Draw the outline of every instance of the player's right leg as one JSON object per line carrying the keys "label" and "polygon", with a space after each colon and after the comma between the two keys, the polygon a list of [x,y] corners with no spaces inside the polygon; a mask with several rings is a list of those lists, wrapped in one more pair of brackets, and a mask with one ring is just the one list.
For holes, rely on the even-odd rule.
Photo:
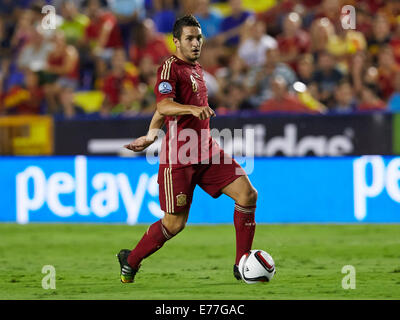
{"label": "player's right leg", "polygon": [[141,261],[161,248],[165,242],[169,240],[181,231],[185,227],[189,212],[193,191],[194,189],[191,182],[191,178],[193,171],[190,167],[186,168],[171,169],[170,167],[164,167],[160,166],[158,179],[160,207],[165,213],[164,217],[151,225],[136,246],[132,251],[125,249],[121,250],[118,256],[120,262],[121,272],[121,283],[133,282],[136,274],[140,267]]}
{"label": "player's right leg", "polygon": [[121,272],[120,271],[121,282],[126,283],[134,282],[134,278],[140,267],[141,261],[157,251],[163,246],[165,242],[169,240],[184,229],[188,216],[188,211],[184,211],[176,214],[165,213],[164,217],[151,225],[133,250],[124,249],[119,252],[117,256],[120,264]]}

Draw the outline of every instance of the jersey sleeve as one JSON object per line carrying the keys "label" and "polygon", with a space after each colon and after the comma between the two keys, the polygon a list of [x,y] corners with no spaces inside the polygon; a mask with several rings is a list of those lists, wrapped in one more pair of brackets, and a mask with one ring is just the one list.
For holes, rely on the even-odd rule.
{"label": "jersey sleeve", "polygon": [[169,59],[164,62],[164,64],[159,67],[157,74],[157,81],[154,90],[156,97],[156,101],[159,102],[166,98],[171,98],[175,99],[176,97],[177,74],[175,66],[173,59]]}

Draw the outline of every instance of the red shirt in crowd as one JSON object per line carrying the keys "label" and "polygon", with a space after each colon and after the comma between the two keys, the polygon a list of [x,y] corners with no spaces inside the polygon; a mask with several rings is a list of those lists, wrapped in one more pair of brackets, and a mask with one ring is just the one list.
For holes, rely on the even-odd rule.
{"label": "red shirt in crowd", "polygon": [[90,24],[86,27],[85,31],[86,39],[89,41],[97,41],[100,35],[100,33],[105,23],[110,23],[112,29],[109,37],[107,42],[105,46],[107,48],[118,48],[123,46],[122,38],[121,36],[116,17],[110,12],[103,12],[96,18],[98,19],[91,20]]}
{"label": "red shirt in crowd", "polygon": [[120,92],[123,88],[130,87],[136,87],[139,83],[138,77],[132,75],[127,72],[122,76],[118,76],[113,73],[109,74],[104,80],[102,90],[106,96],[106,97],[113,107],[119,103]]}
{"label": "red shirt in crowd", "polygon": [[0,95],[0,107],[2,106],[6,113],[7,114],[17,114],[21,115],[24,114],[26,115],[39,114],[41,101],[43,100],[44,96],[43,90],[38,87],[29,88],[25,88],[21,86],[13,86],[8,92],[4,93],[2,97]]}
{"label": "red shirt in crowd", "polygon": [[167,46],[163,37],[161,36],[156,36],[153,40],[149,41],[144,47],[134,46],[130,49],[130,57],[132,61],[135,65],[139,65],[141,60],[145,57],[150,57],[155,65],[161,64],[164,60],[166,58],[171,54]]}
{"label": "red shirt in crowd", "polygon": [[383,101],[379,100],[379,101],[372,102],[366,103],[368,102],[363,102],[358,105],[357,110],[360,111],[381,111],[386,109],[386,105]]}
{"label": "red shirt in crowd", "polygon": [[262,112],[275,112],[296,113],[315,113],[317,112],[310,109],[302,103],[299,100],[295,95],[290,94],[286,94],[283,98],[279,99],[273,98],[268,100],[261,104],[259,111]]}
{"label": "red shirt in crowd", "polygon": [[[63,65],[66,57],[67,56],[63,55],[57,56],[53,54],[49,54],[47,61],[49,66],[51,66],[58,67]],[[69,77],[67,78],[78,80],[79,78],[79,61],[77,60],[73,68],[69,74],[61,75],[67,77]]]}

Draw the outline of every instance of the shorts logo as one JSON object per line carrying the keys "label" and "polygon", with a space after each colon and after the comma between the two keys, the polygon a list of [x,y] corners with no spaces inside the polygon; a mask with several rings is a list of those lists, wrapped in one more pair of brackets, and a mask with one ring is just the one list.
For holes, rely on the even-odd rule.
{"label": "shorts logo", "polygon": [[176,196],[177,202],[177,206],[185,206],[187,203],[187,198],[186,194],[180,194]]}
{"label": "shorts logo", "polygon": [[172,87],[170,83],[166,82],[161,82],[158,87],[159,92],[162,94],[167,94],[172,92]]}

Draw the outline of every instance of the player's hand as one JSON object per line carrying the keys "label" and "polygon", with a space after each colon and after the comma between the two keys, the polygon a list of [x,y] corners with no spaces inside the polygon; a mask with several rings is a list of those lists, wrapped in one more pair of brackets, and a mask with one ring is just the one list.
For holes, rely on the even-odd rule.
{"label": "player's hand", "polygon": [[205,106],[203,107],[193,107],[192,112],[193,116],[197,117],[201,120],[204,120],[209,118],[215,116],[215,112],[209,106]]}
{"label": "player's hand", "polygon": [[150,140],[146,137],[148,136],[142,136],[136,139],[132,142],[130,144],[124,145],[124,147],[132,151],[136,152],[140,152],[147,148],[148,146],[152,144],[155,140]]}

